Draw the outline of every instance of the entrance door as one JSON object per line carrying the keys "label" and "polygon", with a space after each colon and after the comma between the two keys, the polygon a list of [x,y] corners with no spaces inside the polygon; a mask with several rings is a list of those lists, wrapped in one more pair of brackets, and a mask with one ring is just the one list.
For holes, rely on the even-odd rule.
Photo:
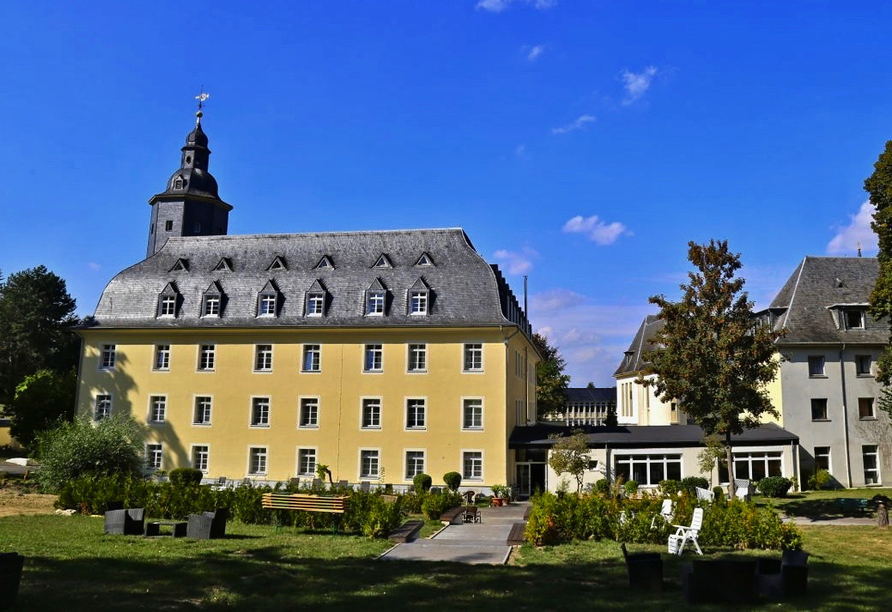
{"label": "entrance door", "polygon": [[516,466],[516,477],[515,481],[518,490],[515,492],[518,497],[529,497],[531,493],[531,488],[530,483],[531,467],[529,463],[518,463]]}

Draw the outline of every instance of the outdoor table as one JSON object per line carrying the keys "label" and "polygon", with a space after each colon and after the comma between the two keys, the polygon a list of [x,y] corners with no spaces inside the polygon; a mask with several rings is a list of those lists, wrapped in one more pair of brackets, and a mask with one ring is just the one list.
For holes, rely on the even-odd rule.
{"label": "outdoor table", "polygon": [[[167,521],[151,521],[146,524],[145,536],[169,536],[177,538],[186,536],[187,528],[187,522]],[[170,531],[161,532],[161,527],[171,527]]]}

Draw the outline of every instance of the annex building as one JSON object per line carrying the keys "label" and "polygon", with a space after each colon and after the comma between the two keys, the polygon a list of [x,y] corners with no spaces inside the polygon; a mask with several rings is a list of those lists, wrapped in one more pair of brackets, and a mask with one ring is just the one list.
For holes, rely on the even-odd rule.
{"label": "annex building", "polygon": [[535,422],[535,367],[538,360],[525,312],[496,266],[485,262],[462,229],[247,235],[227,235],[230,206],[219,197],[217,183],[207,169],[210,152],[199,114],[194,130],[187,136],[180,163],[163,192],[152,197],[146,258],[116,275],[105,288],[93,316],[80,330],[83,341],[78,387],[78,412],[99,420],[118,413],[130,414],[146,427],[145,456],[150,471],[195,466],[208,476],[276,481],[315,476],[317,464],[327,464],[335,480],[409,484],[417,473],[429,473],[437,483],[447,471],[458,471],[469,488],[516,481],[516,460],[508,442],[514,427]]}

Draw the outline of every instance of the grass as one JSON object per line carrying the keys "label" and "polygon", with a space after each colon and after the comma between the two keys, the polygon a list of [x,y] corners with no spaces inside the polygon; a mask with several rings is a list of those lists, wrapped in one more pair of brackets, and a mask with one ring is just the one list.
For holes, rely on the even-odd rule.
{"label": "grass", "polygon": [[[519,550],[515,564],[506,566],[471,566],[463,564],[375,561],[391,544],[386,541],[285,529],[276,533],[273,527],[229,523],[225,540],[204,540],[104,536],[102,518],[42,516],[0,518],[0,551],[16,550],[27,557],[18,610],[63,610],[74,612],[102,609],[135,611],[182,610],[387,610],[463,610],[491,604],[514,611],[576,609],[665,611],[683,606],[679,578],[683,559],[664,555],[666,590],[660,597],[629,592],[621,554],[616,542],[585,542],[539,549],[526,545]],[[804,527],[805,549],[811,553],[809,597],[780,604],[764,604],[774,610],[888,610],[888,551],[892,546],[892,531],[868,527],[825,527]],[[708,557],[735,555],[773,555],[777,552],[708,550]],[[633,550],[663,551],[661,547],[632,545]],[[724,608],[701,606],[706,611]]]}
{"label": "grass", "polygon": [[769,503],[789,516],[809,517],[815,519],[837,518],[845,516],[854,517],[875,517],[876,505],[868,501],[868,509],[866,513],[850,512],[842,512],[835,502],[836,498],[861,498],[870,500],[875,496],[892,497],[892,489],[886,488],[862,488],[860,489],[844,489],[813,491],[802,493],[789,494],[784,498],[766,498],[758,495],[753,498],[757,504],[764,505]]}

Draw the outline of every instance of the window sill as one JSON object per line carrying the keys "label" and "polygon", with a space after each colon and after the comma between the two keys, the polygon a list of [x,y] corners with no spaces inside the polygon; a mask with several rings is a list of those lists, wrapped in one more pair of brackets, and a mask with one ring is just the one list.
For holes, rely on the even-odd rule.
{"label": "window sill", "polygon": [[407,374],[427,374],[428,372],[426,369],[424,370],[407,370]]}
{"label": "window sill", "polygon": [[267,424],[251,424],[249,427],[253,429],[269,429],[271,425]]}
{"label": "window sill", "polygon": [[814,419],[813,417],[812,422],[832,422],[832,420],[830,419],[825,418],[821,419]]}
{"label": "window sill", "polygon": [[866,379],[869,378],[875,378],[872,374],[866,373],[858,373],[857,375],[856,373],[856,378]]}
{"label": "window sill", "polygon": [[254,371],[253,369],[253,373],[258,374],[270,374],[274,371],[271,369],[255,369]]}
{"label": "window sill", "polygon": [[361,429],[363,431],[381,431],[383,427],[379,426],[362,426]]}
{"label": "window sill", "polygon": [[194,423],[193,421],[192,426],[195,427],[210,427],[211,425],[211,423],[203,423],[205,422],[198,423]]}
{"label": "window sill", "polygon": [[150,420],[151,421],[147,421],[147,425],[152,426],[162,426],[167,424],[166,421],[162,421]]}
{"label": "window sill", "polygon": [[321,372],[321,369],[315,369],[313,370],[301,370],[301,373],[306,374],[317,374]]}
{"label": "window sill", "polygon": [[305,430],[318,430],[320,426],[316,425],[300,425],[299,424],[298,429]]}
{"label": "window sill", "polygon": [[195,371],[200,374],[203,373],[215,373],[215,369],[199,369]]}
{"label": "window sill", "polygon": [[427,427],[407,427],[406,426],[405,431],[426,431]]}
{"label": "window sill", "polygon": [[859,420],[862,421],[877,421],[878,419],[877,417],[873,416],[869,417],[859,417]]}
{"label": "window sill", "polygon": [[484,369],[480,369],[468,370],[466,369],[461,371],[464,373],[475,374],[480,374],[484,373]]}
{"label": "window sill", "polygon": [[163,369],[159,369],[153,368],[152,371],[154,373],[169,373],[170,371],[170,369],[169,368]]}
{"label": "window sill", "polygon": [[363,369],[363,374],[382,374],[383,372],[383,367],[382,369],[364,370]]}
{"label": "window sill", "polygon": [[809,378],[812,379],[826,379],[829,377],[825,374],[809,374]]}
{"label": "window sill", "polygon": [[481,427],[463,427],[460,431],[467,432],[483,432],[485,428]]}

